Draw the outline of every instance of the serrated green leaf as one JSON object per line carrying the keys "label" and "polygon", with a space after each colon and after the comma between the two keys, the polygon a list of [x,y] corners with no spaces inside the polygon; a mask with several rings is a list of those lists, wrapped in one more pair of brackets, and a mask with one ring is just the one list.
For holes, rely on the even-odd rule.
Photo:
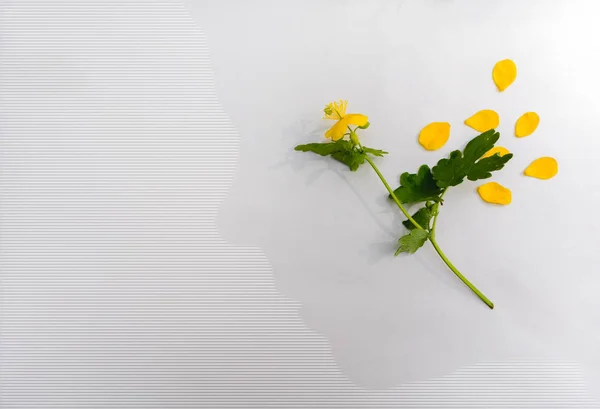
{"label": "serrated green leaf", "polygon": [[352,144],[348,141],[344,140],[340,140],[335,142],[317,143],[313,143],[295,146],[297,147],[293,148],[297,151],[308,152],[312,152],[322,156],[327,156],[340,151],[346,150],[352,148]]}
{"label": "serrated green leaf", "polygon": [[499,170],[503,168],[504,166],[513,156],[512,154],[506,154],[502,156],[495,154],[495,155],[482,159],[475,163],[468,172],[467,177],[470,181],[475,181],[477,180],[490,178],[492,176],[491,172]]}
{"label": "serrated green leaf", "polygon": [[363,146],[362,148],[364,152],[375,156],[382,157],[386,154],[388,154],[388,152],[381,150],[370,148]]}
{"label": "serrated green leaf", "polygon": [[463,169],[464,163],[463,154],[457,150],[451,152],[448,159],[442,159],[438,161],[437,165],[432,168],[432,173],[438,187],[442,188],[446,188],[450,186],[456,186],[462,182],[466,174],[465,170]]}
{"label": "serrated green leaf", "polygon": [[[423,207],[411,216],[419,225],[425,229],[429,229],[431,219],[434,215],[434,210],[428,207]],[[406,220],[402,222],[405,227],[410,230],[417,229],[410,220]]]}
{"label": "serrated green leaf", "polygon": [[416,174],[412,174],[408,172],[403,173],[400,178],[401,186],[394,191],[394,195],[403,203],[416,203],[431,200],[436,202],[440,200],[438,196],[442,193],[442,189],[436,184],[430,169],[428,165],[422,165]]}
{"label": "serrated green leaf", "polygon": [[500,134],[493,129],[491,129],[479,135],[474,138],[468,143],[463,151],[465,160],[472,163],[476,161],[493,147],[500,137]]}
{"label": "serrated green leaf", "polygon": [[413,229],[410,233],[400,238],[398,242],[399,246],[395,254],[396,256],[401,253],[406,252],[410,254],[415,253],[418,249],[422,247],[429,237],[429,232],[425,230],[421,229]]}
{"label": "serrated green leaf", "polygon": [[[365,161],[365,154],[356,150],[351,141],[345,140],[339,140],[334,142],[318,143],[314,143],[296,146],[295,151],[312,152],[322,156],[330,156],[340,162],[348,166],[351,171],[356,171]],[[382,156],[383,151],[371,150],[380,154],[376,156]]]}
{"label": "serrated green leaf", "polygon": [[331,156],[335,159],[347,165],[351,171],[356,171],[359,167],[361,165],[365,162],[365,155],[362,153],[352,149],[348,150],[345,150],[332,153]]}
{"label": "serrated green leaf", "polygon": [[508,154],[501,157],[497,155],[491,157],[479,160],[482,156],[492,148],[501,135],[492,129],[481,134],[471,140],[466,146],[462,153],[457,150],[450,153],[449,158],[442,159],[432,168],[432,173],[438,187],[445,188],[458,185],[463,182],[464,178],[468,176],[470,180],[476,180],[491,177],[490,172],[501,169],[508,160],[512,159],[512,154]]}

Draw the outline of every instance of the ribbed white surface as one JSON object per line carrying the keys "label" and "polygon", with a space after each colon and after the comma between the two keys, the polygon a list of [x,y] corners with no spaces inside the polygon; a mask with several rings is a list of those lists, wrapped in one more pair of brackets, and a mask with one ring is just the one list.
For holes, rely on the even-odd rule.
{"label": "ribbed white surface", "polygon": [[307,329],[298,315],[299,305],[281,297],[274,287],[269,262],[258,248],[233,247],[220,238],[216,225],[217,210],[235,174],[238,137],[217,99],[205,38],[180,3],[170,1],[94,0],[86,1],[3,1],[0,6],[0,264],[2,292],[1,401],[3,409],[32,408],[401,408],[569,408],[600,407],[589,398],[578,366],[570,362],[515,361],[482,363],[449,376],[381,391],[363,390],[347,380],[334,363],[326,339]]}

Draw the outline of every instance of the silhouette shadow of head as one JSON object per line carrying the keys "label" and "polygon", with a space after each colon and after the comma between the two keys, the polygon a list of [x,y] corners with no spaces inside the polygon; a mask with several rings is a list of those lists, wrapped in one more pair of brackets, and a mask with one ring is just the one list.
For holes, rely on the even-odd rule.
{"label": "silhouette shadow of head", "polygon": [[[235,182],[220,210],[219,230],[231,243],[260,246],[270,260],[278,291],[302,303],[301,315],[307,325],[325,336],[331,342],[333,355],[345,374],[362,386],[383,387],[449,373],[456,369],[482,360],[551,354],[567,343],[569,320],[553,302],[553,298],[537,296],[535,274],[541,267],[534,260],[545,254],[526,243],[519,248],[532,254],[498,258],[497,252],[508,246],[474,221],[439,232],[439,242],[460,269],[496,302],[496,310],[490,311],[450,272],[427,245],[414,256],[392,257],[396,241],[403,232],[402,218],[385,197],[386,193],[374,174],[366,167],[352,174],[344,166],[330,159],[293,151],[293,145],[322,140],[322,132],[317,132],[318,108],[310,114],[291,112],[288,102],[293,97],[295,109],[302,111],[341,96],[367,105],[383,130],[411,131],[421,124],[423,105],[440,110],[473,102],[464,96],[468,63],[454,61],[456,83],[444,82],[444,96],[434,75],[419,76],[425,66],[435,69],[438,56],[467,41],[479,48],[478,38],[466,39],[464,26],[472,21],[458,16],[476,12],[464,5],[442,2],[414,2],[404,16],[388,12],[364,13],[364,2],[344,2],[343,9],[285,2],[259,11],[249,6],[237,15],[220,6],[228,22],[216,24],[205,18],[217,41],[221,38],[222,80],[230,85],[220,93],[235,118],[237,114],[244,139],[263,142],[242,144]],[[436,32],[415,47],[402,30],[419,29],[419,15],[428,15],[461,30]],[[445,210],[441,223],[455,215],[484,211],[463,200]],[[335,47],[322,47],[331,36],[330,23],[335,17],[346,37]],[[395,136],[382,135],[388,146],[416,148],[415,140],[402,141]],[[544,263],[547,277],[561,277],[560,263]],[[237,26],[244,28],[248,41],[242,42],[229,33]],[[414,155],[399,149],[400,163],[410,163]],[[273,18],[261,20],[263,24],[245,24],[264,13]],[[357,48],[370,59],[367,65],[355,57]],[[495,215],[485,222],[498,227],[501,217]],[[556,282],[548,285],[547,294],[555,292],[561,285]],[[217,13],[218,6],[204,8],[205,13]],[[507,211],[513,221],[527,219]],[[453,11],[457,21],[448,22],[447,13]],[[300,67],[292,78],[288,67]],[[248,108],[248,101],[262,100]],[[405,123],[399,130],[398,117]]]}

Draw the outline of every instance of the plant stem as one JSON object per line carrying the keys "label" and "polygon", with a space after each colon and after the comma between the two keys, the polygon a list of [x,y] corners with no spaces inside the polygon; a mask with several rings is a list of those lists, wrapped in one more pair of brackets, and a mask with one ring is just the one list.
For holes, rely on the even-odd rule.
{"label": "plant stem", "polygon": [[[494,304],[482,293],[465,277],[459,271],[450,261],[443,252],[435,240],[435,230],[437,219],[439,212],[434,217],[433,225],[429,239],[437,253],[453,273],[468,287],[491,309],[494,309]],[[396,196],[384,177],[377,167],[369,157],[365,154],[365,159],[372,167],[390,194],[392,198],[402,212],[415,227],[423,230],[423,227],[418,224],[410,215]],[[445,194],[446,190],[445,189],[440,198]],[[438,203],[436,210],[440,207]]]}
{"label": "plant stem", "polygon": [[491,309],[494,309],[494,304],[482,293],[465,277],[459,272],[445,255],[440,248],[433,236],[432,235],[429,239],[438,254],[454,274],[468,287]]}
{"label": "plant stem", "polygon": [[407,218],[415,227],[419,229],[423,229],[412,217],[406,210],[402,204],[396,196],[384,177],[381,173],[377,167],[369,157],[365,153],[365,159],[371,166],[379,177],[382,182],[395,202],[402,212]]}
{"label": "plant stem", "polygon": [[[431,236],[435,239],[435,235],[437,220],[439,214],[439,210],[440,202],[437,202],[435,206],[435,213],[432,225],[431,232]],[[440,201],[442,200],[447,190],[447,188],[442,191],[442,192],[440,196]]]}

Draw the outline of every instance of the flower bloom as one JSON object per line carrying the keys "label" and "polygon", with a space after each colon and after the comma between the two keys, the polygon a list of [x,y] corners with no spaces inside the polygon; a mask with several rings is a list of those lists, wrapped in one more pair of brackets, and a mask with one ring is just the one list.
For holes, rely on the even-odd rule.
{"label": "flower bloom", "polygon": [[349,125],[365,126],[368,121],[368,117],[361,114],[346,114],[347,101],[340,100],[340,101],[329,103],[324,109],[325,116],[322,118],[337,121],[325,134],[325,137],[336,141],[342,139]]}

